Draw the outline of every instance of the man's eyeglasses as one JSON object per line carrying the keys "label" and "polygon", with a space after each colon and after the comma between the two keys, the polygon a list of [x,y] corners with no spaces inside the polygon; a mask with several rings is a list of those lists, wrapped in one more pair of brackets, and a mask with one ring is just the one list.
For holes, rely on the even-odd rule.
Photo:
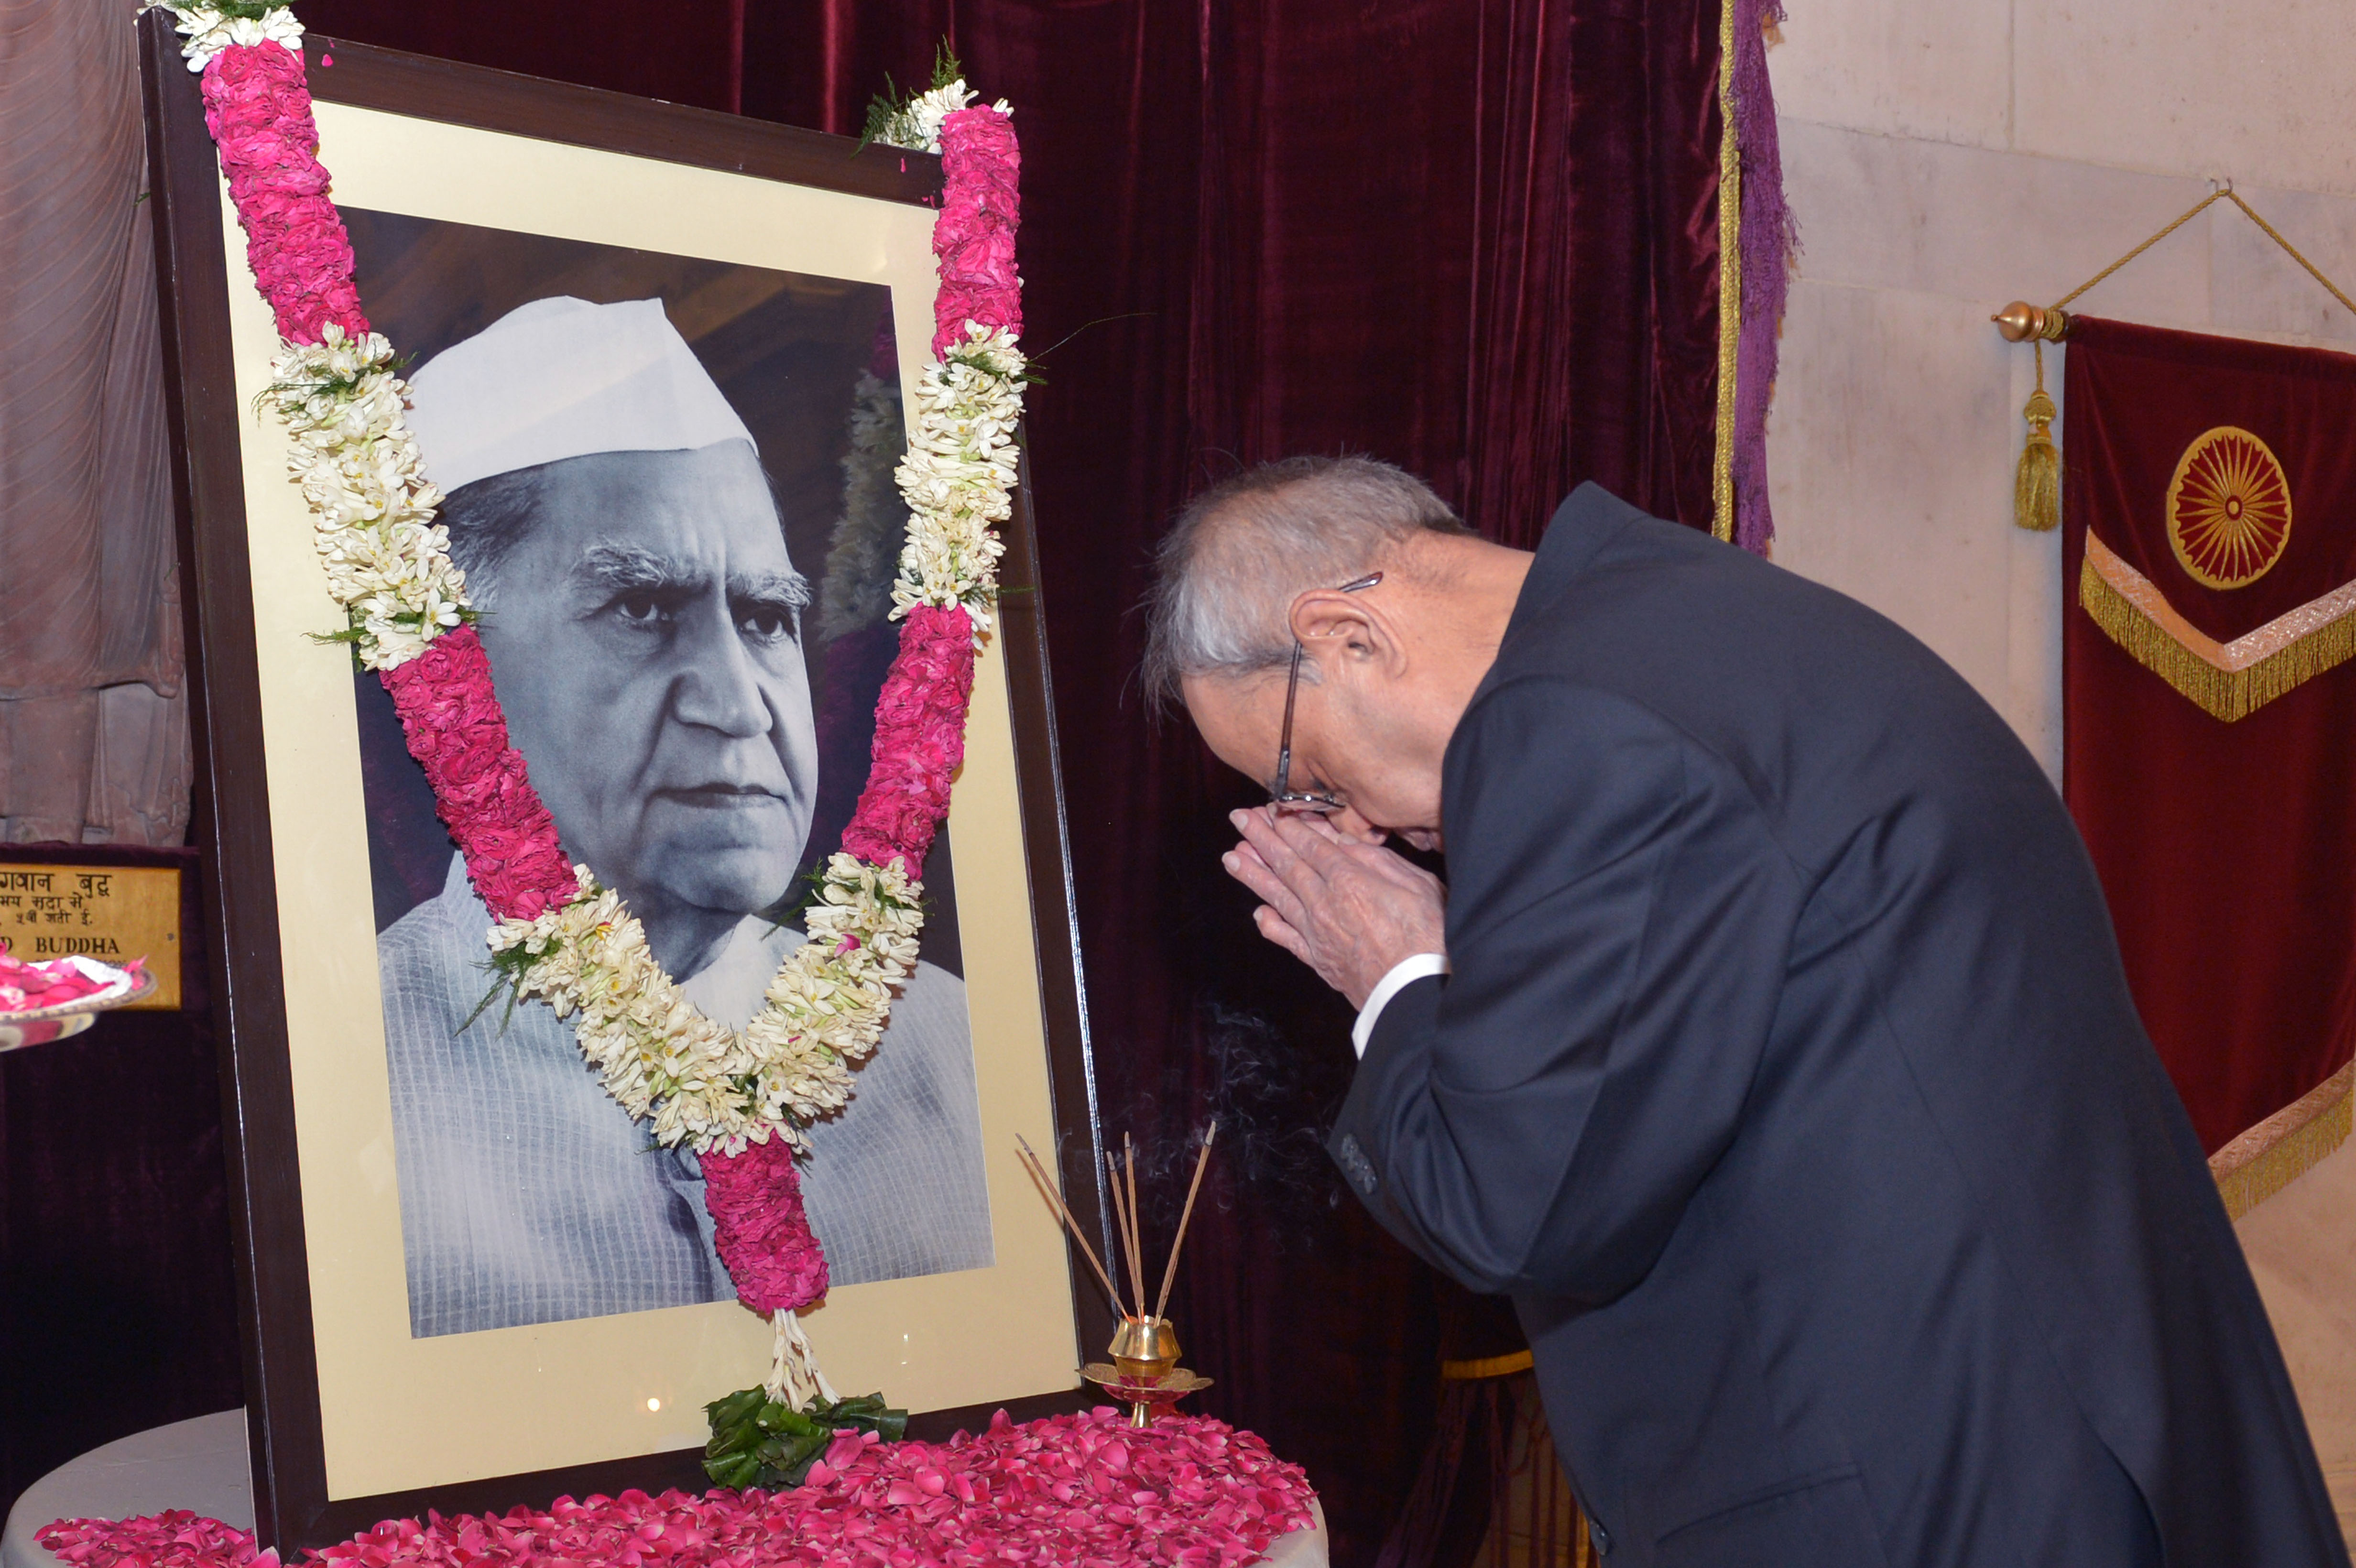
{"label": "man's eyeglasses", "polygon": [[[1277,769],[1269,786],[1272,805],[1280,811],[1326,816],[1343,809],[1346,803],[1331,790],[1295,790],[1290,787],[1290,775],[1294,713],[1301,671],[1306,648],[1296,636],[1291,652]],[[1340,585],[1336,592],[1353,594],[1381,583],[1384,574],[1377,571]]]}

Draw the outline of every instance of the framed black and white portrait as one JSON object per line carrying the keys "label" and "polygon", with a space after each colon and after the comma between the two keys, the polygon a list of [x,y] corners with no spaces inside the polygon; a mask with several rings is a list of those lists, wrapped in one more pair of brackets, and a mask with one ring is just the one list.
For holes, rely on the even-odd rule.
{"label": "framed black and white portrait", "polygon": [[[893,475],[905,442],[904,397],[931,335],[933,158],[316,38],[305,45],[322,143],[371,322],[409,357],[410,420],[475,605],[509,731],[572,857],[624,896],[656,956],[709,1018],[741,1027],[802,934],[796,910],[809,871],[838,848],[865,778],[877,694],[897,643],[889,594],[905,521]],[[486,960],[490,925],[380,681],[317,635],[334,617],[278,425],[256,412],[279,347],[167,26],[144,24],[199,716],[199,823],[223,933],[217,974],[237,1169],[259,1515],[267,1542],[313,1546],[392,1514],[544,1501],[561,1492],[695,1483],[706,1402],[761,1380],[770,1328],[734,1301],[692,1154],[657,1147],[588,1070],[564,1020],[498,995]],[[963,772],[926,873],[923,953],[844,1111],[811,1129],[803,1192],[834,1283],[803,1323],[838,1386],[883,1392],[937,1429],[1067,1399],[1098,1329],[1055,1222],[1015,1162],[1016,1137],[1057,1149],[1076,1207],[1097,1214],[1096,1151],[1027,512],[1017,499],[1001,622],[980,652]]]}
{"label": "framed black and white portrait", "polygon": [[[865,777],[876,699],[896,642],[888,597],[905,519],[892,476],[905,443],[889,286],[371,210],[345,203],[359,287],[379,329],[414,356],[409,422],[446,498],[439,515],[469,586],[509,731],[576,859],[622,893],[664,965],[708,1018],[743,1029],[801,933],[791,910],[804,877],[838,848]],[[492,921],[441,824],[382,683],[364,671],[355,680],[412,1334],[459,1333],[731,1300],[692,1153],[657,1148],[588,1072],[567,1024],[543,1006],[484,1012],[483,934]],[[925,951],[802,1191],[837,1285],[847,1286],[985,1269],[994,1261],[970,1021],[958,940],[952,848],[933,863]]]}

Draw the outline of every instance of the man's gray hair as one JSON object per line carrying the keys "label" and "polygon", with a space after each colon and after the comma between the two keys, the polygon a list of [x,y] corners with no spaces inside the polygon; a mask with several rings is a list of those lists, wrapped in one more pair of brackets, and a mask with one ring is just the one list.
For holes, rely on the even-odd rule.
{"label": "man's gray hair", "polygon": [[529,532],[534,510],[546,486],[547,464],[539,464],[477,479],[444,496],[436,520],[447,529],[449,555],[466,578],[468,602],[477,610],[488,611],[496,606],[500,568]]}
{"label": "man's gray hair", "polygon": [[1470,530],[1421,480],[1391,464],[1364,456],[1301,456],[1248,469],[1193,498],[1158,548],[1143,677],[1149,696],[1159,702],[1176,699],[1183,678],[1205,675],[1238,676],[1287,665],[1291,653],[1290,605],[1302,592],[1337,588],[1376,569],[1398,546],[1424,534],[1462,535]]}

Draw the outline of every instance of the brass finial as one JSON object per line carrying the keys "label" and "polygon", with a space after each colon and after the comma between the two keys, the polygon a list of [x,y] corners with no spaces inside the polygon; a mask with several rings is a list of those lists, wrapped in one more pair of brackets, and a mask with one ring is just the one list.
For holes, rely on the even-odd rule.
{"label": "brass finial", "polygon": [[2000,334],[2008,342],[2018,343],[2037,339],[2049,342],[2061,342],[2067,336],[2071,323],[2069,315],[2058,307],[2043,307],[2016,300],[1990,318],[1997,326]]}

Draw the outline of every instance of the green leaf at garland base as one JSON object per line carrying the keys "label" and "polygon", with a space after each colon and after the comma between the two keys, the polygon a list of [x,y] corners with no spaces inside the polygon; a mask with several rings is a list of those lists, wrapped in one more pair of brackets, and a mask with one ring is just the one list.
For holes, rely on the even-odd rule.
{"label": "green leaf at garland base", "polygon": [[755,1487],[773,1491],[801,1486],[811,1465],[823,1456],[838,1432],[873,1431],[885,1441],[899,1441],[905,1435],[907,1412],[888,1407],[880,1392],[840,1400],[830,1404],[814,1396],[799,1412],[770,1399],[763,1388],[741,1390],[705,1407],[712,1433],[705,1449],[704,1469],[717,1485],[741,1490]]}

